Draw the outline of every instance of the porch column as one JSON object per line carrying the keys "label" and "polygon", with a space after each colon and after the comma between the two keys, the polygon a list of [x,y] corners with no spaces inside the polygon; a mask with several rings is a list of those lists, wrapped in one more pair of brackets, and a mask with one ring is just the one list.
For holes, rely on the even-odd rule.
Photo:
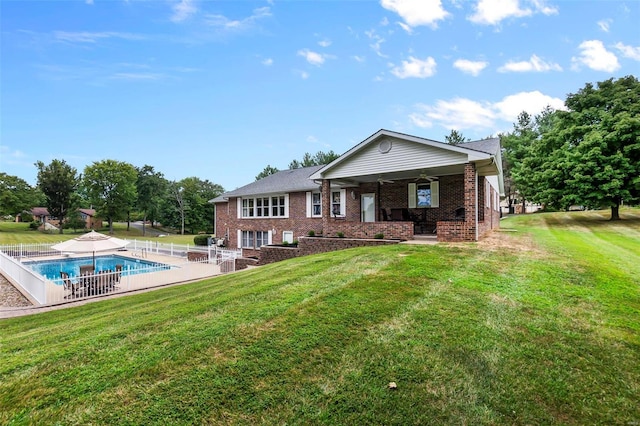
{"label": "porch column", "polygon": [[328,179],[324,179],[322,182],[322,191],[321,196],[322,204],[322,213],[323,235],[327,236],[330,235],[331,229],[330,223],[331,213],[331,181]]}
{"label": "porch column", "polygon": [[466,163],[464,171],[464,197],[465,219],[465,227],[466,231],[465,240],[470,241],[476,241],[477,239],[477,191],[477,176],[475,164],[471,163]]}

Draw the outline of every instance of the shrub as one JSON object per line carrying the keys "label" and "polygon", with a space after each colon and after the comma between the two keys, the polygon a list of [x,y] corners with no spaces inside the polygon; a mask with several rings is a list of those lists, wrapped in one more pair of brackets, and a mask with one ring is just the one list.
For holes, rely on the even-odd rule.
{"label": "shrub", "polygon": [[378,233],[374,235],[374,238],[377,239],[384,239],[384,234],[382,233]]}
{"label": "shrub", "polygon": [[34,219],[33,215],[27,212],[24,212],[20,214],[20,220],[25,223],[34,221]]}
{"label": "shrub", "polygon": [[194,236],[194,244],[198,246],[206,246],[208,245],[208,241],[210,237],[210,235],[204,234],[201,234]]}
{"label": "shrub", "polygon": [[309,231],[308,232],[308,236],[310,237],[314,237],[315,235],[315,231],[311,230]]}
{"label": "shrub", "polygon": [[342,232],[337,232],[337,234],[336,234],[338,238],[344,238],[344,233]]}
{"label": "shrub", "polygon": [[33,230],[37,230],[39,228],[40,224],[40,222],[38,221],[31,221],[29,225],[29,228]]}
{"label": "shrub", "polygon": [[288,246],[289,244],[289,242],[285,240],[285,241],[282,242],[283,247],[284,246]]}

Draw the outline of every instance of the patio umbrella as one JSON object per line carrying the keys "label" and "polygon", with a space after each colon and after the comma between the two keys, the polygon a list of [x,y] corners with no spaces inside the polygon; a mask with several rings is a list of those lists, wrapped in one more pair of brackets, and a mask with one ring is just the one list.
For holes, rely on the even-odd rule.
{"label": "patio umbrella", "polygon": [[115,250],[125,247],[130,242],[118,238],[96,232],[92,230],[92,231],[72,239],[53,245],[52,249],[62,252],[93,252],[93,267],[95,271],[95,253],[100,251]]}

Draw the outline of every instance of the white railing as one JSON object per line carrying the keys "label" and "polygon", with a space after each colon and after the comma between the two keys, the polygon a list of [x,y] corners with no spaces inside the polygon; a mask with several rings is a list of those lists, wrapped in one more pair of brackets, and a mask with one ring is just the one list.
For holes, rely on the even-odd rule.
{"label": "white railing", "polygon": [[[197,251],[208,255],[201,260],[186,261],[166,267],[153,265],[133,271],[125,268],[120,274],[118,282],[114,286],[108,285],[116,276],[116,272],[71,278],[71,286],[65,286],[62,278],[49,279],[38,274],[22,264],[21,259],[50,255],[60,255],[60,251],[50,250],[51,243],[24,245],[0,246],[0,270],[36,302],[41,305],[81,299],[102,295],[135,290],[206,278],[211,276],[235,271],[235,259],[242,256],[242,249],[225,249],[214,246],[185,246],[169,244],[154,244],[153,249],[134,245],[135,251],[130,254],[150,253],[173,256],[186,257],[187,251]],[[99,283],[92,289],[89,283]]]}
{"label": "white railing", "polygon": [[31,244],[20,244],[4,245],[0,246],[0,252],[4,253],[15,258],[31,257],[48,256],[59,255],[60,252],[51,248],[51,246],[58,243],[35,243]]}
{"label": "white railing", "polygon": [[30,296],[32,300],[42,304],[46,303],[46,290],[45,279],[20,263],[17,259],[10,256],[3,252],[0,252],[0,269],[5,276],[18,285]]}

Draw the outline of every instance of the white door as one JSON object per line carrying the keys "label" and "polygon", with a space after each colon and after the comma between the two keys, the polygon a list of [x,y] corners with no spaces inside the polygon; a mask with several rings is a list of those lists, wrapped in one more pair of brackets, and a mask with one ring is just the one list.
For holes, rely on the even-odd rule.
{"label": "white door", "polygon": [[375,222],[375,193],[367,193],[361,195],[361,222]]}

